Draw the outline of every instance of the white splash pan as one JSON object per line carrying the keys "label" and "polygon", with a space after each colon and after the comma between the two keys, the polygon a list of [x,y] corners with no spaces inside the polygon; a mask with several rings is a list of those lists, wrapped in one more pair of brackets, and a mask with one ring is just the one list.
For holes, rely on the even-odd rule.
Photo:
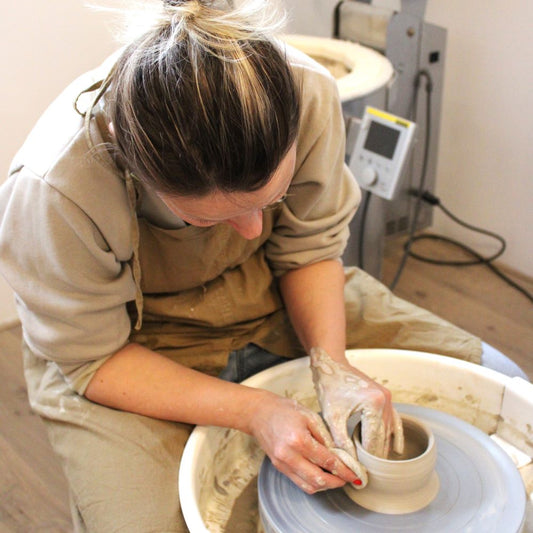
{"label": "white splash pan", "polygon": [[367,47],[354,42],[336,39],[303,35],[290,34],[283,36],[282,40],[289,45],[314,58],[322,58],[338,62],[344,65],[349,72],[347,75],[337,78],[337,83],[341,101],[345,102],[366,96],[383,87],[392,79],[394,71],[392,64],[385,56]]}
{"label": "white splash pan", "polygon": [[[490,369],[448,357],[412,351],[382,349],[348,350],[347,357],[351,363],[391,390],[395,402],[426,406],[451,414],[477,427],[486,433],[497,435],[529,456],[533,457],[533,385],[520,378],[511,378]],[[197,427],[191,435],[184,450],[179,477],[180,497],[184,516],[191,533],[223,532],[224,512],[228,516],[236,497],[257,472],[263,456],[252,438],[235,431],[216,427]],[[263,371],[245,381],[246,385],[264,389],[299,400],[310,408],[318,409],[313,387],[308,358],[301,358]],[[232,452],[233,459],[228,459],[228,449]],[[526,531],[532,526],[527,518]]]}

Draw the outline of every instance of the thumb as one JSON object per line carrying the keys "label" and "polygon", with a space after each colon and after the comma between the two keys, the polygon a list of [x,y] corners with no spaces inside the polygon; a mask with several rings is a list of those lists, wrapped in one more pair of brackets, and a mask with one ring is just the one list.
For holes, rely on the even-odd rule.
{"label": "thumb", "polygon": [[332,417],[337,419],[334,424],[332,421],[328,421],[328,425],[334,442],[336,447],[345,450],[349,454],[356,458],[356,451],[355,446],[351,437],[348,433],[348,416],[344,416],[340,417],[341,423],[338,422],[339,418],[337,417]]}
{"label": "thumb", "polygon": [[338,448],[332,448],[331,451],[336,454],[339,458],[349,469],[353,471],[360,480],[361,484],[360,485],[352,484],[353,487],[357,489],[362,489],[367,485],[368,481],[368,477],[366,469],[358,460],[357,462],[356,456],[349,454],[346,450]]}

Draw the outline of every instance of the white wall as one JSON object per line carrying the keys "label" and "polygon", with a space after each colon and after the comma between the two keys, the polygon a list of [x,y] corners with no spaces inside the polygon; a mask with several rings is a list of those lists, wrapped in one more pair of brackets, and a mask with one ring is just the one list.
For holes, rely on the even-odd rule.
{"label": "white wall", "polygon": [[[2,75],[0,86],[0,172],[0,183],[4,180],[11,160],[38,117],[55,96],[76,76],[96,65],[116,48],[105,21],[106,16],[83,7],[82,0],[30,0],[25,2],[5,1],[0,3],[0,71]],[[0,276],[0,326],[16,317],[11,290]]]}
{"label": "white wall", "polygon": [[[533,1],[527,0],[429,0],[426,19],[448,29],[447,57],[437,184],[437,193],[448,209],[470,223],[500,233],[507,241],[509,247],[500,261],[533,277],[533,51],[531,39],[533,23]],[[437,210],[434,227],[436,231],[469,243],[485,254],[497,248],[487,237],[476,237],[452,223]]]}
{"label": "white wall", "polygon": [[[437,188],[437,193],[452,212],[472,223],[501,233],[508,240],[508,249],[503,259],[506,264],[533,276],[533,207],[533,151],[530,146],[533,139],[533,63],[531,51],[530,30],[533,25],[533,2],[529,0],[429,0],[427,19],[448,29],[448,48]],[[32,0],[24,2],[0,2],[0,65],[2,76],[0,87],[0,118],[2,126],[0,133],[0,172],[5,176],[10,161],[34,122],[46,106],[72,78],[95,65],[116,47],[106,25],[106,15],[83,8],[82,0]],[[434,229],[477,245],[484,251],[485,242],[459,231],[437,213]],[[0,323],[14,317],[11,291],[0,278]]]}

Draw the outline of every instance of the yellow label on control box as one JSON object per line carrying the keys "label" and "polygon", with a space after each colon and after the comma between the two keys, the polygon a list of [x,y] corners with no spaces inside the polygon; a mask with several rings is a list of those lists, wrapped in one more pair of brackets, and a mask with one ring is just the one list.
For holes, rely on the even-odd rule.
{"label": "yellow label on control box", "polygon": [[410,128],[413,123],[405,119],[396,116],[387,112],[368,106],[366,109],[368,113],[381,118],[390,122],[406,128]]}

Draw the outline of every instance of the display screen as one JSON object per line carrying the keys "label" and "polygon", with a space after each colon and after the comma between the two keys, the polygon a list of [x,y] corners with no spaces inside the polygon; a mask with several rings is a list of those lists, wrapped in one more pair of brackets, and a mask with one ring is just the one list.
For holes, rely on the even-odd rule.
{"label": "display screen", "polygon": [[364,146],[365,149],[392,160],[400,133],[398,130],[388,127],[380,123],[373,121],[371,121]]}

